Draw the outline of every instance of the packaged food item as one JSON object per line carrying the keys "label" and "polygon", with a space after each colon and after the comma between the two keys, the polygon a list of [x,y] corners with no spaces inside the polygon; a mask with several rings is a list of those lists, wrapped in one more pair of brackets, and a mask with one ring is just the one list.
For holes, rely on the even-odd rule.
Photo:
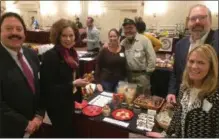
{"label": "packaged food item", "polygon": [[141,110],[140,106],[136,105],[134,105],[133,111],[136,113],[140,113],[141,111]]}
{"label": "packaged food item", "polygon": [[102,112],[104,116],[109,116],[111,112],[111,110],[109,106],[110,105],[105,105],[103,108]]}
{"label": "packaged food item", "polygon": [[173,113],[173,109],[174,107],[169,103],[165,103],[158,114],[157,113],[156,120],[159,126],[160,125],[163,129],[167,129],[172,119]]}
{"label": "packaged food item", "polygon": [[128,87],[126,92],[125,93],[125,99],[127,104],[130,105],[131,105],[135,97],[136,93],[137,85],[135,84],[128,83]]}
{"label": "packaged food item", "polygon": [[119,94],[125,94],[127,92],[128,86],[128,82],[121,81],[118,83],[117,92]]}
{"label": "packaged food item", "polygon": [[121,108],[127,108],[127,106],[128,106],[126,102],[122,102],[121,104]]}
{"label": "packaged food item", "polygon": [[94,72],[95,71],[93,71],[89,73],[85,73],[83,76],[83,78],[88,80],[88,82],[90,82],[94,81],[94,74],[93,76]]}
{"label": "packaged food item", "polygon": [[140,113],[138,116],[137,123],[136,122],[137,127],[136,128],[140,130],[141,130],[151,131],[153,129],[154,123],[154,116],[144,113]]}
{"label": "packaged food item", "polygon": [[94,94],[96,88],[96,84],[91,83],[87,85],[86,86],[81,88],[82,94],[85,100],[86,99],[87,99]]}
{"label": "packaged food item", "polygon": [[156,110],[148,109],[147,112],[149,115],[155,116],[156,114]]}
{"label": "packaged food item", "polygon": [[147,119],[147,114],[143,113],[141,113],[138,115],[138,119],[141,119],[146,121]]}

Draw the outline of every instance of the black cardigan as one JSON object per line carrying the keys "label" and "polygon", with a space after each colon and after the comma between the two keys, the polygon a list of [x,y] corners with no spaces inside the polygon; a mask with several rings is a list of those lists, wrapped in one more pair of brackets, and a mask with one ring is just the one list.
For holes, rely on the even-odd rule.
{"label": "black cardigan", "polygon": [[[69,111],[72,111],[74,102],[75,100],[81,102],[82,98],[80,91],[80,88],[77,88],[78,90],[74,95],[72,91],[73,89],[73,83],[72,85],[73,77],[73,72],[72,70],[63,59],[58,51],[56,46],[53,46],[55,47],[48,51],[42,56],[42,63],[40,72],[41,72],[40,76],[41,88],[45,101],[44,101],[47,108],[55,108],[55,107],[59,108],[64,107],[65,109],[69,109]],[[76,75],[79,75],[77,69],[76,71]]]}

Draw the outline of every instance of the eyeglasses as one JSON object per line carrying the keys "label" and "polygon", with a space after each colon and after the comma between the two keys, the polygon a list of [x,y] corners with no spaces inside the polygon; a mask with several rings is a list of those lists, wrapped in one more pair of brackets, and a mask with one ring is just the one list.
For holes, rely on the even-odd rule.
{"label": "eyeglasses", "polygon": [[191,22],[195,22],[198,18],[199,21],[204,21],[207,17],[207,15],[200,15],[196,16],[190,17],[188,18]]}

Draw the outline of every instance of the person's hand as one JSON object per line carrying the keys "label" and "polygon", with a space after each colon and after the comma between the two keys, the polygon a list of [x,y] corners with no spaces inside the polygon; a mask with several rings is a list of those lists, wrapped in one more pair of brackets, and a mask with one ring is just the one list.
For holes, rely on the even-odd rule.
{"label": "person's hand", "polygon": [[89,84],[88,80],[87,79],[83,79],[79,78],[80,79],[77,79],[73,81],[73,85],[77,86],[78,87],[84,87],[88,84]]}
{"label": "person's hand", "polygon": [[36,117],[38,116],[34,117],[35,118],[31,121],[33,122],[37,125],[37,129],[39,129],[39,128],[43,122],[43,118],[41,117]]}
{"label": "person's hand", "polygon": [[149,137],[159,138],[163,138],[164,137],[161,133],[155,132],[146,132],[146,136]]}
{"label": "person's hand", "polygon": [[30,135],[34,133],[37,128],[37,124],[34,122],[30,121],[29,120],[28,125],[25,130],[26,132],[30,134]]}
{"label": "person's hand", "polygon": [[103,88],[101,84],[97,84],[97,90],[100,92],[104,91],[103,90]]}
{"label": "person's hand", "polygon": [[176,96],[173,94],[168,94],[166,99],[167,99],[168,104],[169,103],[176,104]]}
{"label": "person's hand", "polygon": [[86,37],[85,39],[82,40],[83,43],[86,43],[87,41]]}
{"label": "person's hand", "polygon": [[108,48],[109,46],[108,42],[105,42],[103,46],[103,48]]}

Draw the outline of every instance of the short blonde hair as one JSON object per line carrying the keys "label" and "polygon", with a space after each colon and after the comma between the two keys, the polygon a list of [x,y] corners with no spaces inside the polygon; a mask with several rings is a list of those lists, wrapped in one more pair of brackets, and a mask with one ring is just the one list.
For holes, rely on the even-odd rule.
{"label": "short blonde hair", "polygon": [[75,37],[75,41],[78,40],[79,34],[79,33],[78,29],[76,25],[73,21],[65,19],[59,19],[61,20],[56,21],[52,26],[50,30],[50,39],[51,43],[56,44],[60,44],[60,37],[62,32],[64,28],[69,27],[71,27],[73,29]]}
{"label": "short blonde hair", "polygon": [[202,99],[212,94],[217,90],[218,86],[218,58],[216,52],[213,47],[207,44],[202,44],[192,49],[189,53],[187,57],[187,62],[186,67],[183,74],[183,79],[182,84],[187,87],[190,88],[194,87],[193,86],[193,81],[189,78],[188,69],[187,64],[188,66],[188,60],[192,53],[195,52],[196,52],[202,55],[203,57],[208,59],[209,63],[209,70],[205,78],[204,78],[200,89],[201,91],[199,94],[199,98]]}

